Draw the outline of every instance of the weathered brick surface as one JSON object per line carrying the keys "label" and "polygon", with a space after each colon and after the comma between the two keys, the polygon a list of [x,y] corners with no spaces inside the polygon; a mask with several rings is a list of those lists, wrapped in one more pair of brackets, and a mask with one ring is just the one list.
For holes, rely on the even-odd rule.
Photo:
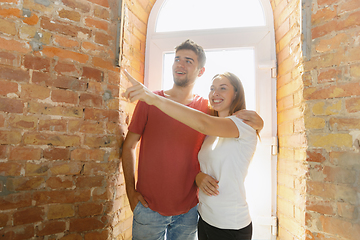
{"label": "weathered brick surface", "polygon": [[117,179],[122,178],[119,168],[120,157],[119,146],[119,131],[113,131],[118,123],[119,80],[113,81],[119,73],[119,67],[115,66],[116,36],[118,1],[111,0],[85,1],[62,0],[58,2],[50,1],[18,0],[0,0],[0,178],[0,239],[100,239],[121,238],[127,229],[122,229],[114,234],[111,226],[123,221],[120,213],[122,208],[105,210],[105,206],[126,194],[122,189],[121,195],[115,195],[116,188],[124,189],[123,180],[118,183]]}
{"label": "weathered brick surface", "polygon": [[[280,153],[278,159],[278,195],[279,239],[358,239],[359,217],[357,213],[360,206],[357,200],[359,183],[355,178],[360,172],[358,161],[360,146],[356,145],[359,140],[359,97],[360,93],[359,82],[359,47],[357,41],[359,31],[360,9],[359,1],[319,0],[312,2],[308,9],[297,1],[272,0],[276,36],[278,68],[278,131],[280,146]],[[303,20],[295,13],[295,6],[300,8],[308,19],[307,29],[303,29],[294,22]],[[295,43],[299,43],[298,36],[303,40],[302,44],[311,50],[303,53],[294,51]],[[305,132],[304,142],[298,141],[297,132]],[[295,155],[300,149],[306,149],[305,154]],[[302,67],[300,79],[296,77]],[[304,168],[300,168],[298,158]]]}

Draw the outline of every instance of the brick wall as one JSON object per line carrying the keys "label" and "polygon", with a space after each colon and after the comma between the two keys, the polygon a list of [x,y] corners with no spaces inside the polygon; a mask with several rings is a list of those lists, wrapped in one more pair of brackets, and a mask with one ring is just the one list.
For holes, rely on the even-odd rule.
{"label": "brick wall", "polygon": [[295,1],[275,0],[271,1],[274,11],[278,66],[278,131],[280,142],[280,149],[278,169],[278,197],[279,239],[307,239],[311,240],[330,239],[357,239],[360,234],[360,201],[359,196],[360,156],[358,143],[360,135],[360,76],[359,72],[360,60],[360,2],[356,0],[345,1],[329,0]]}
{"label": "brick wall", "polygon": [[0,0],[0,239],[129,239],[131,221],[126,219],[127,211],[124,206],[126,201],[123,179],[120,169],[119,148],[122,138],[119,128],[119,69],[114,63],[116,51],[116,34],[117,0],[64,0],[60,1],[40,0]]}
{"label": "brick wall", "polygon": [[[149,14],[156,0],[126,0],[125,4],[123,40],[123,51],[121,64],[123,68],[125,68],[139,81],[143,83],[144,75],[145,52],[147,24]],[[127,132],[127,127],[130,122],[135,107],[135,103],[130,103],[123,99],[120,99],[120,130],[123,136],[125,136]],[[128,223],[126,230],[126,236],[131,236],[132,214],[128,200],[125,198],[123,209],[126,209],[126,213],[124,221]],[[129,83],[124,75],[121,75],[120,88],[120,92],[124,92],[127,87],[129,87]]]}

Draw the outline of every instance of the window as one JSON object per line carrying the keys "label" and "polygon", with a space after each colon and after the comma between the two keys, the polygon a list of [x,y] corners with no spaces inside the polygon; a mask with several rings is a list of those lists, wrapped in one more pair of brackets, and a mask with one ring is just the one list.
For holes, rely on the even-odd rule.
{"label": "window", "polygon": [[261,3],[257,0],[224,0],[220,1],[214,0],[183,0],[179,1],[168,1],[164,2],[159,14],[156,26],[156,32],[166,32],[190,30],[208,29],[231,28],[244,27],[265,26],[265,17]]}

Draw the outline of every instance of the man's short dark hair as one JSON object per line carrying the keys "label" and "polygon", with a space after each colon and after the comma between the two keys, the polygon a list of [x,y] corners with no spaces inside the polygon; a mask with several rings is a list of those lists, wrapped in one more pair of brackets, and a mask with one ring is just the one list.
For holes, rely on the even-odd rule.
{"label": "man's short dark hair", "polygon": [[189,39],[188,39],[176,47],[175,48],[176,52],[180,50],[185,49],[191,50],[196,53],[196,54],[198,58],[199,68],[203,68],[205,66],[206,60],[206,56],[203,48],[199,45],[193,41]]}

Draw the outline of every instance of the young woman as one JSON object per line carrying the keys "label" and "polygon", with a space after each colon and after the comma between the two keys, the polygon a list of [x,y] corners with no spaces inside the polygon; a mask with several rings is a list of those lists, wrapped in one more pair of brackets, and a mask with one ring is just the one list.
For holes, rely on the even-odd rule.
{"label": "young woman", "polygon": [[214,112],[214,116],[208,115],[165,98],[156,95],[134,79],[125,71],[126,75],[133,85],[122,95],[131,101],[140,100],[155,106],[168,115],[196,130],[207,135],[198,155],[201,171],[196,178],[196,182],[199,188],[199,210],[200,218],[198,224],[198,236],[199,240],[251,239],[252,233],[251,219],[246,201],[244,183],[248,168],[256,147],[257,139],[257,134],[254,129],[232,114],[237,111],[245,108],[245,99],[243,86],[239,78],[234,74],[227,72],[217,75],[213,78],[209,96],[209,102]]}

